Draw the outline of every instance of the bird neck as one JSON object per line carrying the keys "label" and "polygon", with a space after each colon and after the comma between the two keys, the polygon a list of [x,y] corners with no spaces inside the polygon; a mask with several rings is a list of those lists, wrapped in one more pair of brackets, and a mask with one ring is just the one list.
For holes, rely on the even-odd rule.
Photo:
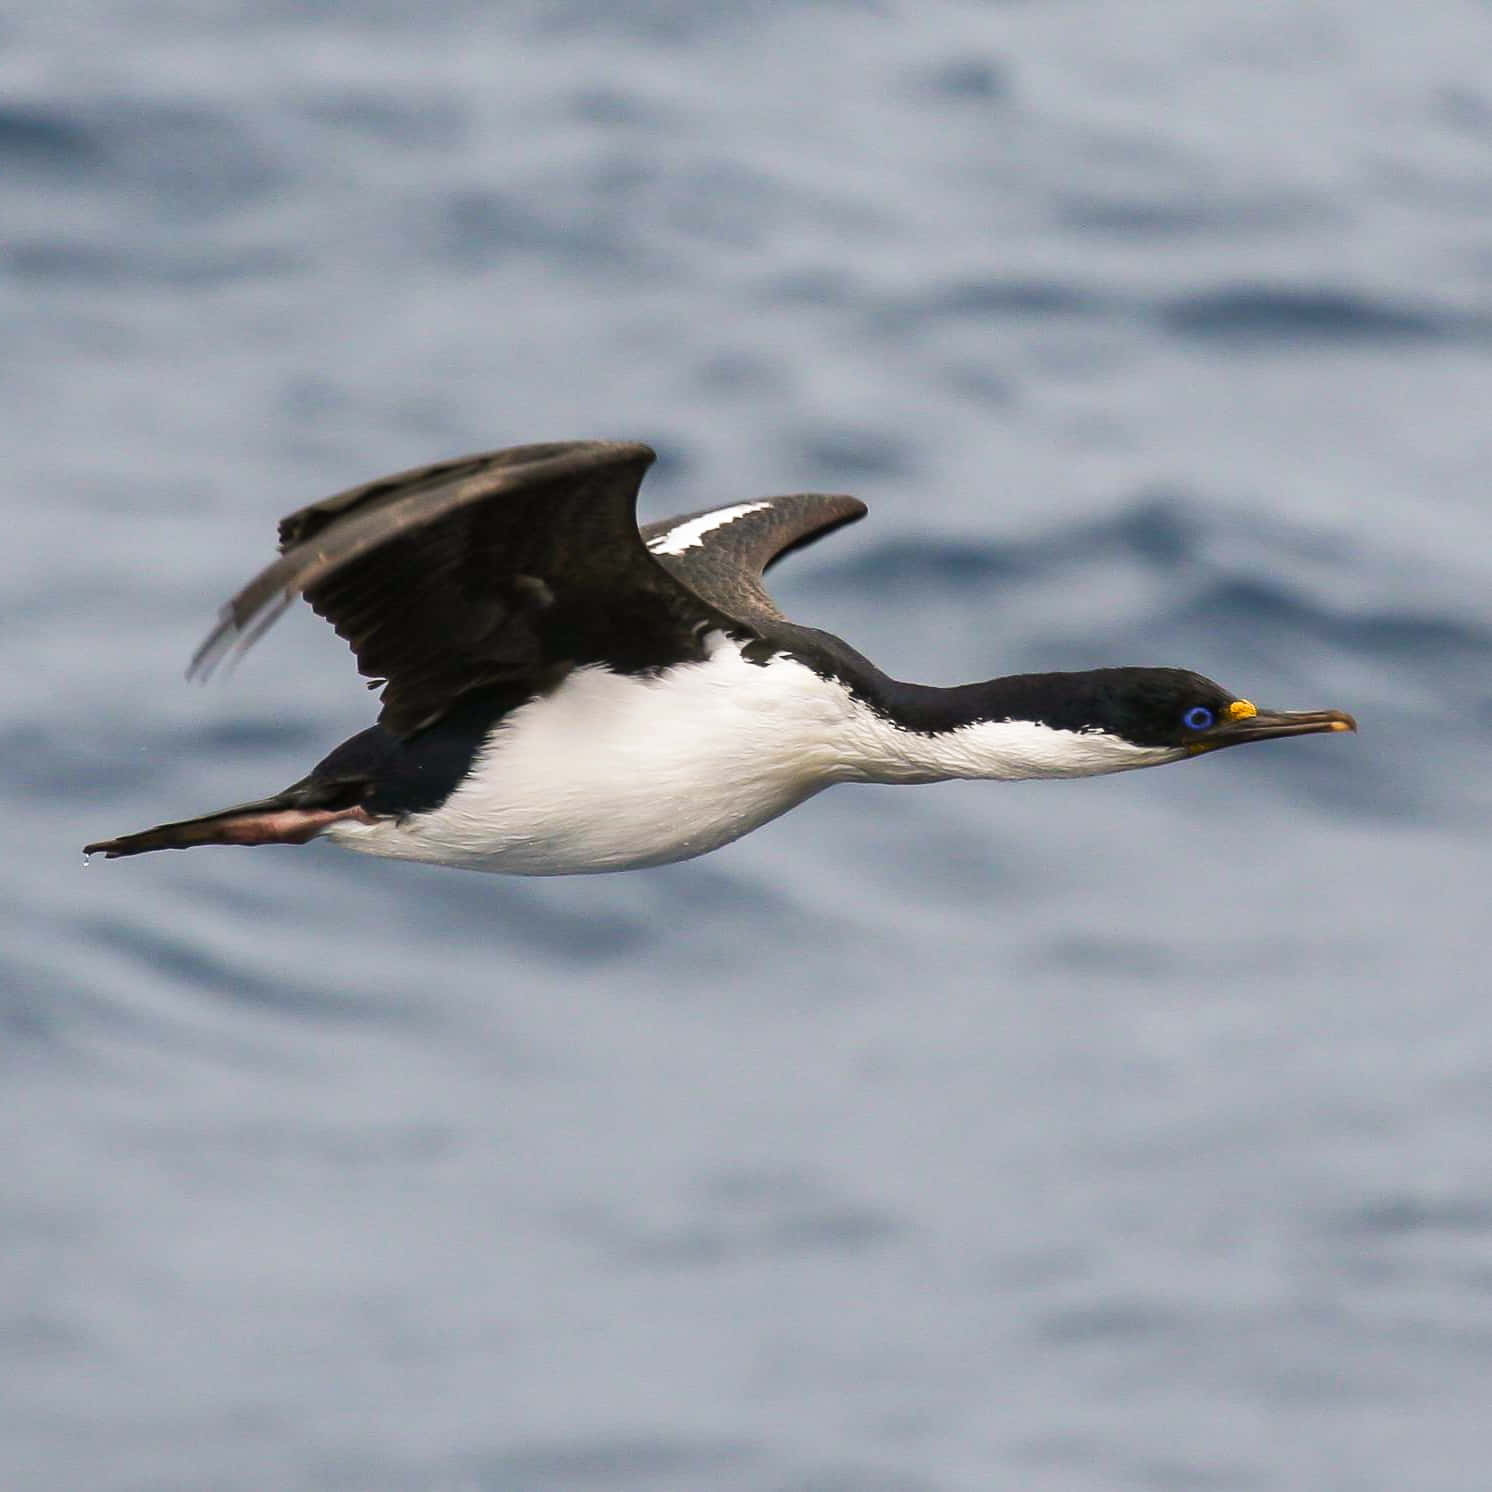
{"label": "bird neck", "polygon": [[1141,747],[1114,734],[1093,728],[1082,712],[1082,675],[1039,674],[1008,676],[950,688],[883,679],[874,699],[857,721],[858,780],[897,783],[968,779],[1015,780],[1037,778],[1070,778],[1115,773],[1177,760],[1183,753],[1171,748]]}

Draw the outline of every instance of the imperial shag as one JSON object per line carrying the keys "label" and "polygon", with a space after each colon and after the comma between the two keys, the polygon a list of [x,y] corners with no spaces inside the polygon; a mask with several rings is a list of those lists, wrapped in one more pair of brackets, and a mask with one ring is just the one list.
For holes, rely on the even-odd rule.
{"label": "imperial shag", "polygon": [[379,722],[338,747],[301,780],[270,798],[86,846],[109,857],[206,844],[303,843],[319,836],[364,853],[488,871],[541,875],[609,871],[685,860],[733,841],[835,783],[1079,777],[1156,766],[1251,741],[1356,728],[1342,711],[1266,712],[1193,671],[1140,667],[1011,676],[947,689],[894,681],[834,635],[787,622],[762,587],[762,572],[781,556],[865,515],[865,505],[849,495],[802,494],[747,501],[638,527],[634,501],[653,452],[643,444],[580,442],[519,447],[412,470],[320,500],[280,524],[280,557],[233,598],[191,665],[203,676],[226,654],[247,648],[299,594],[351,644],[360,672],[383,686]]}

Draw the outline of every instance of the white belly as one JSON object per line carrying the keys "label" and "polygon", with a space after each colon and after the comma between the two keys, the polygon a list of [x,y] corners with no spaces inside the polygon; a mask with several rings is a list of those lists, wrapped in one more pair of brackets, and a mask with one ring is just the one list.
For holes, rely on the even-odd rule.
{"label": "white belly", "polygon": [[623,676],[595,666],[574,671],[554,693],[514,711],[495,728],[467,779],[439,809],[364,825],[346,820],[328,827],[327,836],[346,848],[379,855],[504,873],[551,875],[619,870],[687,859],[724,845],[779,815],[831,783],[852,774],[842,744],[855,710],[845,693],[795,661],[777,657],[765,665],[747,663],[735,645],[721,638],[705,662],[681,665],[653,678]]}

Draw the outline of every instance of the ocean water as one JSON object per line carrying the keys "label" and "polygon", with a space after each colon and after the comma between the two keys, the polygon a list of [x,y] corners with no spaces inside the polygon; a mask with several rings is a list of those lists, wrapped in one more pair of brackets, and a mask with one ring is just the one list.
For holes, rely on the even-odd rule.
{"label": "ocean water", "polygon": [[[1481,1492],[1492,1435],[1492,1017],[1488,1017],[1492,707],[1492,31],[1484,5],[1387,0],[707,5],[670,0],[361,6],[78,1],[0,19],[0,424],[8,562],[0,570],[0,919],[0,1488],[102,1492],[1140,1492]],[[320,846],[80,864],[83,841],[272,791],[372,716],[340,643],[308,616],[289,616],[226,684],[189,688],[180,671],[223,598],[268,556],[278,515],[355,480],[466,450],[593,435],[653,442],[646,517],[784,489],[854,490],[872,516],[775,572],[789,614],[842,633],[897,675],[945,683],[1032,668],[1159,662],[1198,668],[1267,705],[1352,709],[1360,736],[1300,741],[1089,783],[838,789],[710,859],[653,872],[537,883],[362,861]]]}

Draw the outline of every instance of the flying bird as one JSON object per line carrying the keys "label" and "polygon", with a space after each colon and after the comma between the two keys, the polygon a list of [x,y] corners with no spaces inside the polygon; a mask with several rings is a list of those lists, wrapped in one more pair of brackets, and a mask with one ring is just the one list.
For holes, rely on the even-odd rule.
{"label": "flying bird", "polygon": [[1012,676],[947,688],[895,681],[836,636],[785,620],[763,587],[762,572],[785,555],[866,514],[853,496],[810,493],[749,500],[638,527],[634,503],[654,451],[642,444],[591,441],[522,446],[418,468],[343,492],[290,514],[279,526],[280,555],[226,605],[191,666],[197,676],[252,644],[298,595],[351,645],[360,672],[382,688],[379,721],[342,744],[287,789],[257,801],[85,846],[110,858],[208,844],[300,844],[319,837],[367,854],[494,872],[549,875],[611,871],[680,861],[722,847],[836,783],[1085,777],[1171,763],[1249,742],[1357,728],[1343,711],[1267,712],[1193,671],[1148,666]]}

